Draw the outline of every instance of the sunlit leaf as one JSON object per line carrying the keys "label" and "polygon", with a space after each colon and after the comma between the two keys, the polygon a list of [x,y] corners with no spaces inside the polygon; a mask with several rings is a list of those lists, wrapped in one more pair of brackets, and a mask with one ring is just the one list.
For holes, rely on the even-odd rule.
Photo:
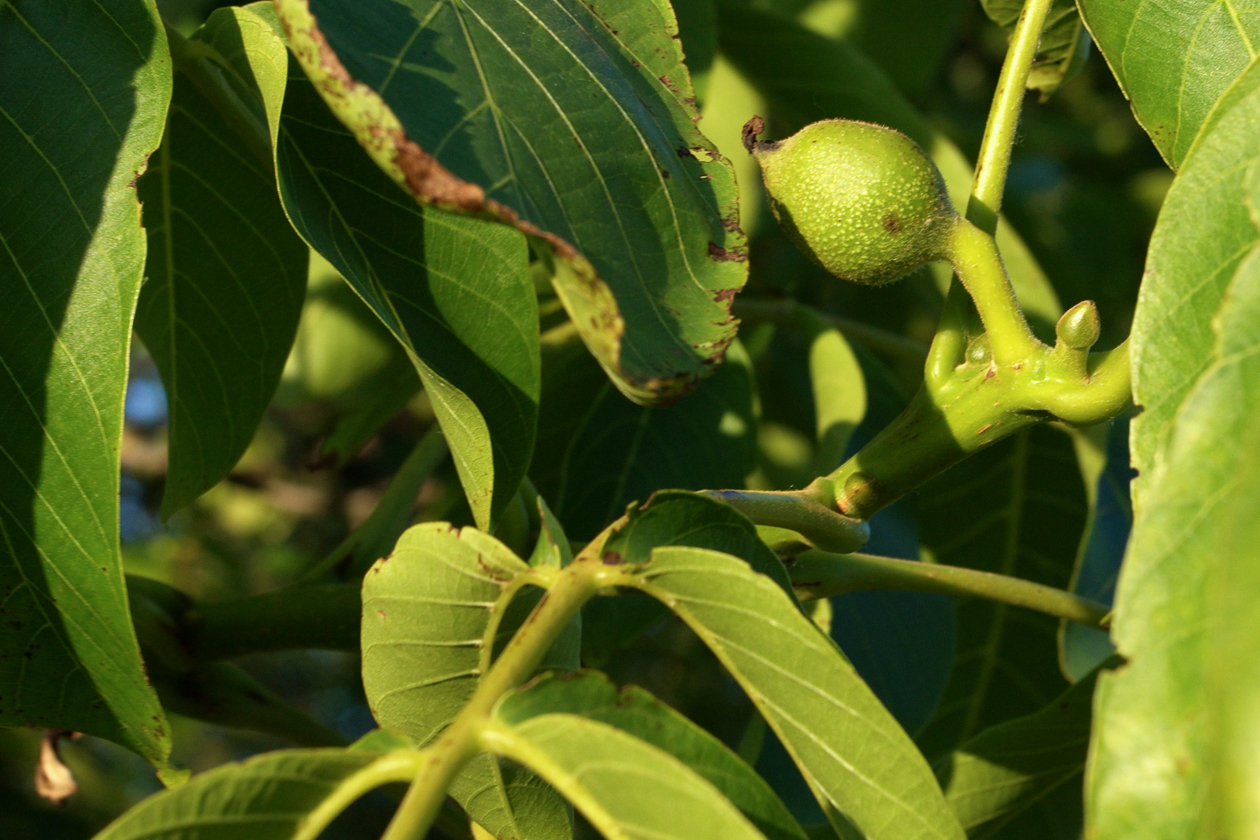
{"label": "sunlit leaf", "polygon": [[[837,647],[801,610],[782,579],[786,575],[762,559],[765,546],[731,555],[737,523],[723,524],[715,502],[711,514],[679,496],[660,497],[629,523],[616,545],[623,562],[640,563],[651,557],[641,572],[633,572],[634,586],[666,604],[694,630],[741,685],[788,750],[836,828],[855,826],[869,838],[959,838],[963,836],[922,754],[844,658]],[[775,575],[760,573],[750,561]],[[750,522],[743,526],[755,535]],[[717,540],[705,539],[708,530]]]}
{"label": "sunlit leaf", "polygon": [[152,688],[146,683],[130,618],[119,551],[119,457],[132,316],[144,271],[145,241],[133,185],[160,140],[171,90],[170,59],[163,27],[151,2],[116,0],[66,6],[33,0],[0,4],[0,204],[0,469],[0,600],[5,628],[0,635],[0,724],[55,727],[91,733],[125,744],[161,767],[170,751],[169,728]]}
{"label": "sunlit leaf", "polygon": [[713,736],[642,689],[630,685],[620,690],[604,675],[590,671],[559,677],[543,678],[520,691],[504,698],[496,712],[497,717],[513,725],[542,714],[567,713],[608,724],[668,753],[706,780],[734,805],[770,840],[804,839],[803,831],[769,786],[738,756]]}
{"label": "sunlit leaf", "polygon": [[[538,588],[509,601],[529,567],[496,540],[470,528],[459,530],[441,522],[414,526],[403,535],[391,556],[375,565],[364,578],[362,643],[364,688],[375,719],[385,728],[404,734],[422,746],[432,742],[467,703],[490,661],[491,648],[511,637],[538,598]],[[451,793],[476,821],[498,837],[567,838],[572,833],[566,806],[533,774],[512,763],[481,754],[470,763],[452,785]],[[542,667],[577,667],[577,625],[571,625]]]}
{"label": "sunlit leaf", "polygon": [[419,769],[413,750],[382,754],[370,749],[290,750],[263,754],[241,763],[226,764],[196,777],[182,787],[147,798],[95,836],[97,840],[191,840],[248,837],[252,840],[313,840],[338,813],[364,793],[385,783],[408,781]]}
{"label": "sunlit leaf", "polygon": [[1162,3],[1120,2],[1113,0],[1079,0],[1080,10],[1096,42],[1133,107],[1134,113],[1168,163],[1177,169],[1183,163],[1200,128],[1218,100],[1255,57],[1260,38],[1260,9],[1254,0],[1171,0]]}
{"label": "sunlit leaf", "polygon": [[1257,139],[1260,135],[1260,71],[1254,65],[1218,104],[1186,160],[1162,211],[1135,326],[1136,399],[1145,408],[1134,421],[1134,459],[1140,470],[1133,531],[1117,588],[1113,638],[1127,665],[1100,678],[1087,808],[1093,836],[1106,840],[1142,834],[1158,839],[1205,835],[1244,837],[1260,831],[1255,795],[1259,777],[1255,715],[1260,679],[1249,651],[1260,637],[1254,606],[1258,595],[1256,539],[1260,392],[1256,328],[1260,306],[1260,254],[1256,248],[1260,201]]}

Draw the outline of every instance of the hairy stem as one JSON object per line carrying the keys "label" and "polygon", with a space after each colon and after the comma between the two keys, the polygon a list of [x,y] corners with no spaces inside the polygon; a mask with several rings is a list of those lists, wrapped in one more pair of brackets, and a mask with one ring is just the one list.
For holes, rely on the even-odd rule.
{"label": "hairy stem", "polygon": [[957,278],[962,282],[974,302],[983,322],[991,346],[993,361],[1000,366],[1009,366],[1029,357],[1041,344],[1033,335],[1018,303],[992,235],[961,218],[952,233],[950,251]]}
{"label": "hairy stem", "polygon": [[818,599],[853,591],[876,589],[925,591],[964,597],[975,597],[1029,609],[1096,627],[1105,628],[1109,608],[1102,604],[1055,588],[1008,576],[964,568],[862,554],[841,555],[813,550],[800,554],[787,565],[797,595],[803,600]]}
{"label": "hairy stem", "polygon": [[[972,188],[965,214],[966,220],[991,236],[996,233],[1010,159],[1030,70],[1052,0],[1027,0],[1013,33],[998,81],[977,160]],[[957,276],[951,286],[935,339],[930,350],[925,379],[930,383],[938,380],[961,361],[965,345],[964,325],[969,301],[958,287]]]}
{"label": "hairy stem", "polygon": [[1047,15],[1055,0],[1027,0],[1014,30],[998,81],[977,160],[972,191],[966,213],[967,219],[990,235],[995,234],[1014,141],[1032,62],[1035,58]]}
{"label": "hairy stem", "polygon": [[[584,553],[564,570],[549,577],[537,569],[541,582],[549,583],[546,594],[482,679],[472,697],[437,741],[424,751],[424,761],[381,840],[419,840],[424,837],[439,812],[448,787],[458,773],[480,750],[480,738],[494,706],[503,694],[525,681],[533,672],[571,619],[588,599],[612,580],[602,563],[592,554]],[[592,545],[603,543],[598,538]]]}

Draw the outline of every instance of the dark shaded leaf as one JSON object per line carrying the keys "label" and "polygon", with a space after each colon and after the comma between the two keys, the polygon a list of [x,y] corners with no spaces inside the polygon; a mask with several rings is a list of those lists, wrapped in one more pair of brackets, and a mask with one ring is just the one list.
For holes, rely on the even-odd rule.
{"label": "dark shaded leaf", "polygon": [[692,393],[668,408],[646,408],[630,402],[612,386],[571,329],[560,328],[544,338],[544,377],[539,440],[530,475],[541,494],[553,504],[556,514],[576,540],[588,540],[623,512],[629,502],[646,500],[651,493],[662,488],[696,489],[744,486],[744,478],[755,467],[755,394],[750,361],[738,343],[729,348],[726,362]]}
{"label": "dark shaded leaf", "polygon": [[137,186],[149,239],[146,278],[136,313],[136,328],[161,371],[170,408],[169,466],[162,503],[163,516],[171,516],[225,477],[246,450],[278,384],[296,330],[306,287],[308,250],[288,223],[277,194],[272,157],[287,75],[287,51],[282,40],[258,15],[236,8],[217,11],[189,41],[176,40],[174,91],[163,142]]}
{"label": "dark shaded leaf", "polygon": [[[983,450],[923,487],[919,500],[920,534],[925,560],[980,569],[1065,589],[1070,582],[1087,515],[1085,490],[1070,438],[1060,430],[1036,426]],[[1058,666],[1058,620],[1039,613],[975,599],[957,600],[958,646],[953,673],[935,717],[917,739],[929,757],[947,753],[978,732],[996,724],[1041,709],[1068,686]]]}
{"label": "dark shaded leaf", "polygon": [[338,269],[408,352],[441,423],[476,520],[485,529],[515,494],[532,453],[539,389],[537,305],[528,269],[525,239],[513,229],[422,208],[378,170],[350,134],[327,109],[308,80],[296,70],[287,89],[276,164],[285,208],[298,231]]}
{"label": "dark shaded leaf", "polygon": [[459,2],[371,0],[284,0],[280,5],[296,54],[327,100],[384,171],[422,202],[520,227],[555,265],[554,285],[590,350],[624,393],[645,404],[668,402],[708,374],[736,333],[728,302],[746,278],[743,238],[738,229],[735,187],[730,169],[695,127],[693,95],[668,6],[648,0],[629,2]]}

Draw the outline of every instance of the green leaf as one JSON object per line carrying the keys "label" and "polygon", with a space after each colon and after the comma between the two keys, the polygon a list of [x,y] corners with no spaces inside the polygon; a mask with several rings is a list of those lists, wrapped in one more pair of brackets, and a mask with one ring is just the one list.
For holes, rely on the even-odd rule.
{"label": "green leaf", "polygon": [[754,825],[711,784],[671,754],[607,724],[574,714],[542,713],[512,725],[497,721],[481,737],[488,748],[531,769],[561,792],[603,836],[612,840],[764,840]]}
{"label": "green leaf", "polygon": [[445,433],[464,489],[479,526],[487,530],[516,492],[532,453],[539,395],[538,314],[524,237],[513,229],[420,207],[373,165],[353,137],[328,110],[308,80],[295,70],[287,88],[277,156],[282,201],[297,231],[335,266],[409,353]]}
{"label": "green leaf", "polygon": [[[1090,730],[1092,701],[1098,671],[1093,672],[1037,712],[990,727],[972,737],[937,764],[936,771],[953,811],[971,838],[1007,837],[1016,838],[1075,836],[1080,832],[1081,813],[1079,803]],[[1059,788],[1066,788],[1078,804],[1074,810],[1048,807],[1047,798]],[[1023,823],[1020,832],[1010,830]]]}
{"label": "green leaf", "polygon": [[1132,461],[1139,474],[1133,485],[1134,502],[1140,505],[1160,457],[1159,451],[1180,405],[1211,362],[1215,338],[1211,323],[1231,278],[1260,236],[1248,215],[1242,175],[1260,153],[1256,140],[1260,127],[1260,67],[1254,66],[1236,82],[1205,121],[1199,138],[1165,198],[1152,238],[1132,331],[1132,366],[1135,403],[1142,408],[1132,423]]}
{"label": "green leaf", "polygon": [[801,325],[809,345],[808,364],[813,396],[817,444],[812,463],[814,475],[825,475],[836,469],[844,461],[850,438],[865,416],[867,405],[864,372],[855,354],[840,331],[813,312],[801,310]]}
{"label": "green leaf", "polygon": [[[816,120],[841,117],[880,123],[901,130],[922,146],[936,162],[956,206],[965,208],[972,181],[972,168],[959,150],[899,93],[887,77],[872,63],[844,41],[828,39],[785,17],[740,5],[732,0],[719,0],[719,42],[723,53],[769,102],[777,131],[785,136]],[[1041,333],[1053,337],[1053,325],[1062,311],[1052,287],[1018,234],[1003,220],[998,226],[997,241],[1022,306]]]}
{"label": "green leaf", "polygon": [[[985,570],[1064,589],[1069,586],[1088,511],[1085,489],[1070,437],[1050,427],[1033,427],[981,451],[923,487],[919,499],[920,539],[925,560]],[[973,735],[997,723],[1041,709],[1068,686],[1058,666],[1058,620],[1041,614],[976,599],[957,600],[958,637],[954,668],[935,716],[917,740],[929,757],[950,752]]]}
{"label": "green leaf", "polygon": [[[1027,89],[1040,91],[1043,102],[1064,83],[1072,78],[1084,64],[1089,52],[1090,37],[1082,23],[1075,0],[1055,0],[1049,10],[1027,82]],[[1013,32],[1025,3],[1021,0],[982,0],[982,5],[987,15],[1009,33]]]}
{"label": "green leaf", "polygon": [[696,112],[671,9],[656,0],[545,3],[484,0],[453,5],[427,0],[317,0],[284,0],[279,4],[295,53],[334,110],[387,173],[422,203],[496,220],[525,230],[540,253],[556,262],[553,284],[592,353],[624,393],[644,405],[669,402],[708,374],[736,333],[728,302],[747,277],[732,171],[693,124]]}
{"label": "green leaf", "polygon": [[729,347],[726,361],[689,396],[666,408],[646,408],[630,402],[610,384],[570,327],[544,338],[544,367],[539,440],[530,475],[540,493],[552,502],[557,515],[576,540],[590,539],[624,511],[628,503],[642,500],[661,487],[688,489],[743,487],[745,476],[755,468],[756,441],[755,392],[750,361],[738,342]]}
{"label": "green leaf", "polygon": [[313,840],[332,819],[365,792],[390,782],[408,781],[419,769],[414,749],[382,754],[366,749],[291,750],[266,753],[243,762],[224,765],[200,775],[178,789],[162,792],[141,802],[96,835],[96,840],[203,840],[247,837],[251,840]]}
{"label": "green leaf", "polygon": [[640,573],[630,566],[634,586],[666,604],[695,631],[745,690],[794,759],[838,831],[851,831],[853,826],[870,838],[963,837],[923,756],[834,645],[801,610],[785,584],[781,563],[774,579],[749,564],[772,568],[763,558],[768,549],[740,552],[745,561],[728,553],[739,537],[733,521],[727,524],[715,506],[710,514],[678,493],[660,496],[605,545],[616,545],[623,562],[636,565],[651,557]]}
{"label": "green leaf", "polygon": [[[1255,767],[1254,713],[1259,695],[1254,657],[1242,651],[1254,648],[1258,636],[1254,608],[1258,593],[1256,517],[1260,397],[1256,326],[1260,309],[1260,250],[1255,245],[1260,224],[1260,145],[1260,70],[1254,65],[1218,104],[1175,182],[1176,202],[1165,205],[1159,224],[1164,259],[1144,283],[1142,349],[1137,369],[1139,401],[1155,396],[1152,371],[1168,374],[1175,359],[1165,357],[1165,369],[1153,368],[1157,342],[1177,335],[1186,357],[1179,380],[1206,366],[1173,414],[1163,405],[1158,449],[1152,454],[1148,407],[1135,421],[1134,450],[1146,457],[1134,527],[1117,589],[1113,639],[1128,665],[1100,679],[1097,706],[1100,725],[1093,744],[1088,801],[1094,837],[1119,839],[1139,831],[1154,838],[1254,835],[1260,826],[1254,796],[1260,769]],[[1160,299],[1170,308],[1179,295],[1190,295],[1187,305],[1152,323],[1153,305]],[[1207,285],[1202,291],[1186,284],[1196,278]],[[1202,326],[1210,317],[1215,336]]]}
{"label": "green leaf", "polygon": [[137,186],[149,240],[146,279],[137,308],[136,328],[160,369],[170,406],[169,468],[162,503],[162,515],[168,518],[225,477],[248,447],[277,386],[295,334],[306,287],[307,249],[288,223],[277,195],[272,156],[287,74],[287,51],[283,42],[262,19],[242,8],[217,11],[191,39],[174,41],[174,88],[164,141]]}
{"label": "green leaf", "polygon": [[160,141],[171,87],[167,40],[152,2],[112,0],[61,7],[33,0],[0,5],[0,119],[0,467],[0,601],[5,629],[0,636],[0,721],[1,725],[56,727],[91,733],[122,743],[162,768],[170,751],[169,728],[155,694],[144,678],[138,646],[131,626],[118,542],[119,454],[132,315],[143,274],[145,241],[133,184]]}
{"label": "green leaf", "polygon": [[497,718],[513,726],[543,714],[564,714],[577,715],[612,726],[671,755],[711,784],[746,816],[768,840],[806,839],[803,831],[787,809],[762,778],[738,756],[713,736],[641,688],[628,686],[620,690],[604,675],[590,670],[560,677],[546,676],[502,699],[496,711]]}
{"label": "green leaf", "polygon": [[1158,4],[1104,0],[1079,0],[1080,10],[1097,44],[1131,103],[1135,115],[1165,159],[1173,168],[1180,168],[1189,153],[1195,137],[1220,97],[1252,62],[1260,39],[1260,18],[1255,0],[1181,0]]}
{"label": "green leaf", "polygon": [[[425,523],[406,531],[391,556],[372,567],[364,579],[362,640],[364,688],[375,719],[385,728],[403,734],[422,746],[431,743],[462,709],[491,663],[491,654],[511,637],[539,597],[537,588],[513,598],[525,582],[529,567],[496,540],[470,528],[455,529],[444,523]],[[498,837],[569,838],[571,830],[567,808],[536,776],[513,764],[483,754],[469,763],[449,791],[477,822]],[[578,624],[571,625],[541,667],[576,668]]]}

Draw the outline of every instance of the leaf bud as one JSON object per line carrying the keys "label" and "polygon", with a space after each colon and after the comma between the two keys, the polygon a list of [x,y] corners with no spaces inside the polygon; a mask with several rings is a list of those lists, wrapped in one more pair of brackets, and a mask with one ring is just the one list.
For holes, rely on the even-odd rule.
{"label": "leaf bud", "polygon": [[1056,332],[1059,343],[1074,350],[1089,350],[1097,341],[1100,334],[1100,320],[1096,304],[1091,300],[1086,300],[1075,305],[1065,312],[1056,325]]}

